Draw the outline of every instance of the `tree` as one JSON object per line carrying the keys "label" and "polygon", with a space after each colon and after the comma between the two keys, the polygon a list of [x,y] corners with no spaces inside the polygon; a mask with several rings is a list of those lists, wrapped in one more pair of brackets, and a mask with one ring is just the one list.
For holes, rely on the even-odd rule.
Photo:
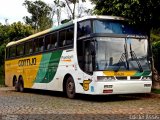
{"label": "tree", "polygon": [[[61,11],[62,13],[61,9],[64,8],[65,8],[65,13],[67,13],[68,17],[66,20],[69,21],[67,20],[71,20],[75,18],[76,16],[76,11],[77,9],[79,13],[77,15],[78,18],[82,12],[86,12],[86,9],[89,10],[81,5],[82,6],[80,6],[76,4],[78,4],[81,2],[86,2],[86,0],[54,0],[54,3],[57,8],[57,19],[58,23],[60,23]],[[76,5],[78,6],[76,8]]]}
{"label": "tree", "polygon": [[14,22],[14,23],[10,25],[8,33],[10,35],[8,36],[11,41],[18,40],[28,36],[32,34],[33,32],[33,30],[31,26],[30,25],[26,25],[20,22],[15,23],[17,22]]}
{"label": "tree", "polygon": [[54,0],[54,6],[55,10],[54,10],[57,16],[57,20],[59,26],[60,25],[61,19],[61,9],[65,7],[65,3],[59,0]]}
{"label": "tree", "polygon": [[26,16],[24,17],[25,23],[30,25],[37,31],[41,31],[43,30],[51,27],[53,22],[52,21],[53,15],[52,11],[53,12],[51,7],[42,1],[40,0],[36,1],[32,2],[34,1],[24,0],[26,1],[22,4],[24,5],[25,5],[25,6],[30,14],[31,14],[31,17]]}
{"label": "tree", "polygon": [[[76,6],[76,3],[79,3],[81,1],[82,2],[86,2],[86,0],[65,0],[66,4],[66,5],[68,8],[71,14],[71,19],[74,19],[75,17],[75,13],[76,11],[75,12],[76,8],[75,10]],[[70,4],[73,4],[73,10],[70,5]],[[80,9],[82,9],[82,7],[77,8]]]}
{"label": "tree", "polygon": [[[94,3],[95,4],[94,13],[100,15],[111,15],[120,16],[131,19],[132,21],[132,23],[143,26],[147,31],[148,33],[149,39],[150,41],[150,33],[151,29],[156,29],[160,27],[160,15],[158,11],[160,11],[160,0],[91,0],[93,4]],[[159,47],[160,46],[159,42],[155,44],[153,44],[153,51],[155,60],[155,64],[154,65],[158,66],[160,65],[156,62],[159,60],[158,54],[159,55],[158,49],[159,50],[160,50]],[[155,80],[153,82],[155,85]]]}
{"label": "tree", "polygon": [[121,16],[131,19],[133,23],[140,24],[147,27],[148,31],[149,33],[151,29],[151,28],[155,28],[160,27],[160,14],[156,11],[160,11],[160,0],[127,0],[129,1],[123,0],[91,0],[95,5],[94,12],[95,14],[102,15],[112,15]]}
{"label": "tree", "polygon": [[16,23],[14,23],[10,25],[4,25],[0,24],[0,66],[3,65],[4,61],[5,49],[5,47],[8,42],[17,40],[28,36],[32,34],[33,32],[33,30],[31,26],[23,24],[24,23],[18,22]]}

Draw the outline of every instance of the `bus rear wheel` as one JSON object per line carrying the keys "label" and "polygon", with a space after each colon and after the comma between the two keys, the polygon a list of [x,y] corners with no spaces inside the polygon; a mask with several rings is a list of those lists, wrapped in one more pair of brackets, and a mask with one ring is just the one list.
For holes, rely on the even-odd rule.
{"label": "bus rear wheel", "polygon": [[24,90],[23,80],[21,76],[17,82],[16,81],[15,90],[18,92],[23,92]]}
{"label": "bus rear wheel", "polygon": [[68,78],[66,82],[66,91],[67,97],[72,99],[75,98],[75,86],[73,78],[71,76],[69,77]]}

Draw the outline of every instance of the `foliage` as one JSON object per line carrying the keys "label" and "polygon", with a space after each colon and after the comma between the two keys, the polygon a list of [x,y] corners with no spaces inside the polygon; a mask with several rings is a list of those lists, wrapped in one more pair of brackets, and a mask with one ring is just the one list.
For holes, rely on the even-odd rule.
{"label": "foliage", "polygon": [[14,23],[10,25],[4,25],[0,24],[0,67],[4,64],[4,60],[5,50],[6,44],[11,41],[17,40],[28,36],[31,35],[33,30],[31,26],[23,24],[24,23],[18,22],[16,23]]}
{"label": "foliage", "polygon": [[151,32],[151,38],[152,42],[155,42],[160,41],[160,35],[156,34],[155,34]]}
{"label": "foliage", "polygon": [[14,23],[10,25],[8,33],[10,35],[8,36],[10,40],[17,40],[23,38],[32,34],[32,30],[31,26],[27,25],[22,24],[24,23],[18,22],[16,23]]}
{"label": "foliage", "polygon": [[5,84],[4,81],[4,74],[3,76],[4,72],[3,70],[4,70],[3,66],[0,66],[0,86]]}
{"label": "foliage", "polygon": [[122,16],[130,19],[134,22],[133,23],[139,24],[144,24],[142,25],[147,26],[148,29],[160,27],[160,14],[156,11],[160,11],[160,0],[125,0],[91,0],[96,6],[95,5],[94,12],[95,14],[104,15],[109,15]]}
{"label": "foliage", "polygon": [[154,42],[152,45],[152,49],[154,61],[155,67],[160,73],[160,60],[159,62],[160,58],[160,41],[156,41],[158,42]]}
{"label": "foliage", "polygon": [[[85,14],[89,14],[92,12],[90,11],[92,10],[88,9],[81,4],[79,4],[87,1],[85,0],[54,0],[54,3],[57,9],[58,10],[54,10],[56,11],[58,23],[60,23],[60,19],[62,10],[61,10],[63,7],[66,15],[67,13],[68,17],[67,19],[70,20],[74,19],[75,17],[79,17],[78,18],[82,16],[85,12]],[[78,13],[76,15],[76,11],[77,9]],[[65,22],[67,21],[63,21],[63,23]]]}
{"label": "foliage", "polygon": [[[66,4],[67,8],[68,7],[71,14],[71,19],[74,19],[75,17],[75,11],[76,3],[79,3],[80,1],[80,0],[65,0]],[[73,4],[73,11],[71,8],[70,4]],[[81,0],[83,2],[87,1],[85,0]]]}
{"label": "foliage", "polygon": [[37,31],[41,31],[51,27],[53,22],[52,21],[53,16],[52,9],[51,7],[42,1],[40,0],[36,1],[32,2],[34,1],[24,0],[26,1],[22,4],[24,5],[25,5],[25,6],[30,14],[31,14],[31,17],[26,16],[24,17],[25,23],[30,25]]}

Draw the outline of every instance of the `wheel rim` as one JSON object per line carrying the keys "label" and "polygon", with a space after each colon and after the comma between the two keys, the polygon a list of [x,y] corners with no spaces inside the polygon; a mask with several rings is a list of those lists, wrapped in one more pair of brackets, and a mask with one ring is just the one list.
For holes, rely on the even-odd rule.
{"label": "wheel rim", "polygon": [[74,98],[75,92],[75,86],[73,81],[70,77],[67,82],[66,88],[67,96],[70,98]]}
{"label": "wheel rim", "polygon": [[67,86],[67,90],[69,94],[73,94],[74,88],[74,83],[70,82],[69,82]]}
{"label": "wheel rim", "polygon": [[19,85],[20,92],[23,92],[23,86],[21,82]]}
{"label": "wheel rim", "polygon": [[18,92],[19,91],[18,84],[16,81],[15,86],[15,90]]}

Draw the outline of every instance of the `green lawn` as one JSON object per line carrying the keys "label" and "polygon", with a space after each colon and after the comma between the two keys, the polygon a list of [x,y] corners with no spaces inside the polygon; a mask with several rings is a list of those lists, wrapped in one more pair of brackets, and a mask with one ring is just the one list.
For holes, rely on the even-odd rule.
{"label": "green lawn", "polygon": [[152,89],[152,93],[160,94],[160,89]]}

